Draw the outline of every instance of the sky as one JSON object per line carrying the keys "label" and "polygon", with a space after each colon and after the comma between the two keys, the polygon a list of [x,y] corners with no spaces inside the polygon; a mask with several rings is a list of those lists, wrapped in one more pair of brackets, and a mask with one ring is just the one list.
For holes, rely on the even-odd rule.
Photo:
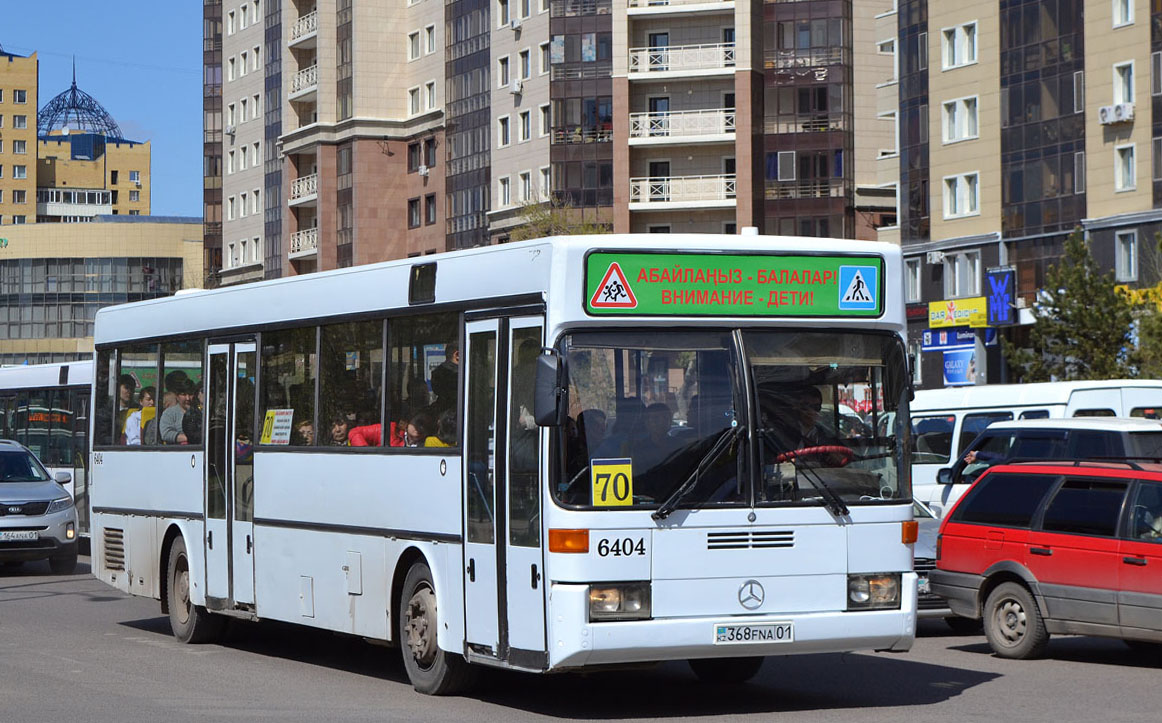
{"label": "sky", "polygon": [[37,51],[39,62],[39,103],[41,107],[72,84],[72,61],[75,54],[78,88],[90,94],[113,116],[128,139],[152,142],[152,215],[202,216],[202,1],[168,0],[161,2],[118,0],[54,0],[47,3],[0,0],[0,47],[9,52],[27,56]]}

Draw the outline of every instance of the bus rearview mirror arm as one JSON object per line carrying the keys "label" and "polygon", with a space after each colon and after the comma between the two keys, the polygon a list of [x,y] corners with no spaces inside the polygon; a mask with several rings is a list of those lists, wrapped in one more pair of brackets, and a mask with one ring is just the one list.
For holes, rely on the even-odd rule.
{"label": "bus rearview mirror arm", "polygon": [[537,425],[547,427],[561,426],[564,422],[565,410],[565,391],[561,385],[561,368],[559,355],[553,349],[547,349],[537,357],[535,382],[534,417]]}

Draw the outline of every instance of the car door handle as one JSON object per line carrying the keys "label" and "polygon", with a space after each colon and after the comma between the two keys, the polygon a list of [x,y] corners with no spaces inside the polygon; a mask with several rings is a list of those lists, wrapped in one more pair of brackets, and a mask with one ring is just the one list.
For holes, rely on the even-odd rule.
{"label": "car door handle", "polygon": [[207,531],[207,546],[209,549],[213,549],[213,540],[212,531]]}
{"label": "car door handle", "polygon": [[1123,562],[1127,564],[1139,566],[1146,566],[1148,561],[1144,558],[1132,557],[1128,556],[1123,558]]}
{"label": "car door handle", "polygon": [[466,570],[469,576],[470,582],[475,582],[475,571],[474,558],[470,558],[469,563]]}
{"label": "car door handle", "polygon": [[1030,549],[1030,553],[1035,555],[1048,556],[1052,556],[1052,550],[1049,548],[1044,548],[1034,547]]}
{"label": "car door handle", "polygon": [[539,584],[540,576],[538,569],[536,564],[531,564],[531,586],[533,589],[537,589]]}
{"label": "car door handle", "polygon": [[249,533],[246,537],[246,554],[250,554],[252,550],[252,539]]}

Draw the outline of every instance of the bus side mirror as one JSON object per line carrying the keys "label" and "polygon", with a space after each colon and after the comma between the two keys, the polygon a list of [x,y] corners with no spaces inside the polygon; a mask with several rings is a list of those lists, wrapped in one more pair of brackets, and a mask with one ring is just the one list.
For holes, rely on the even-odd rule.
{"label": "bus side mirror", "polygon": [[564,420],[564,392],[560,384],[561,372],[559,355],[551,351],[537,356],[535,380],[534,416],[537,425],[547,427],[560,426]]}
{"label": "bus side mirror", "polygon": [[943,485],[949,485],[953,484],[953,472],[951,468],[943,468],[937,471],[937,483]]}

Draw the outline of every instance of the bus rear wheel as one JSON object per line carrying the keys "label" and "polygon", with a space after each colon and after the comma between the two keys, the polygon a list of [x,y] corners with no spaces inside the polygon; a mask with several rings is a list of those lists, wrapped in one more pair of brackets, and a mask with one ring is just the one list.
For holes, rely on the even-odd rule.
{"label": "bus rear wheel", "polygon": [[687,661],[697,678],[704,682],[714,684],[739,684],[747,682],[757,674],[762,665],[764,658],[760,656],[754,657],[693,659]]}
{"label": "bus rear wheel", "polygon": [[438,617],[436,600],[430,567],[419,561],[411,567],[405,579],[401,592],[398,621],[398,636],[404,666],[410,681],[418,692],[433,695],[453,695],[468,689],[475,680],[476,671],[459,655],[442,650],[437,645]]}
{"label": "bus rear wheel", "polygon": [[183,643],[202,643],[212,641],[220,637],[225,625],[225,619],[210,613],[203,607],[195,605],[191,602],[190,585],[189,560],[183,538],[178,537],[174,542],[169,554],[167,581],[167,595],[171,628],[176,639]]}

